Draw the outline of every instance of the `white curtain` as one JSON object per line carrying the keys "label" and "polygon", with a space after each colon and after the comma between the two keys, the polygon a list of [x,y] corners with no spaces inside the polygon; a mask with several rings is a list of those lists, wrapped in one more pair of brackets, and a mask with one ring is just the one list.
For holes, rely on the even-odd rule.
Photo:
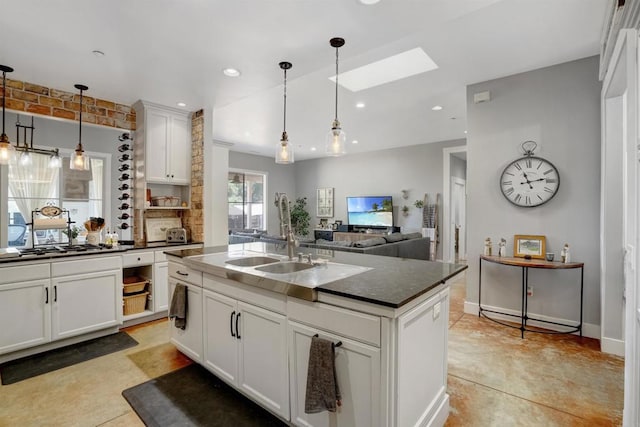
{"label": "white curtain", "polygon": [[103,183],[103,178],[104,160],[102,159],[90,158],[92,179],[89,184],[89,194],[90,204],[89,208],[91,216],[102,216]]}
{"label": "white curtain", "polygon": [[9,196],[14,198],[20,212],[27,222],[31,222],[31,212],[42,207],[52,199],[56,198],[59,169],[48,167],[50,156],[32,153],[32,164],[28,166],[23,166],[18,163],[9,165]]}

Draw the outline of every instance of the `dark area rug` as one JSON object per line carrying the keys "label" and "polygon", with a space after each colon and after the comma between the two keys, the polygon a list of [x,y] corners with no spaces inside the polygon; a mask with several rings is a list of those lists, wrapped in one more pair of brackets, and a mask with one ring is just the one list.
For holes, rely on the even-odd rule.
{"label": "dark area rug", "polygon": [[245,397],[196,363],[123,391],[123,395],[147,427],[180,426],[228,426],[240,427],[259,426],[287,426],[282,421]]}
{"label": "dark area rug", "polygon": [[33,377],[112,353],[135,346],[139,343],[123,331],[118,333],[94,339],[53,350],[4,363],[0,365],[0,373],[3,385],[9,385]]}

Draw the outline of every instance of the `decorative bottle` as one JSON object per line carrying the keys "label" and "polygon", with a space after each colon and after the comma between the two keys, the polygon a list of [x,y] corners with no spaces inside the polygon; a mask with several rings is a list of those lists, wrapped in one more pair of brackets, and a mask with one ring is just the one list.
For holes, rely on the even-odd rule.
{"label": "decorative bottle", "polygon": [[484,247],[484,255],[487,256],[491,256],[492,254],[492,245],[491,240],[488,236],[485,240]]}

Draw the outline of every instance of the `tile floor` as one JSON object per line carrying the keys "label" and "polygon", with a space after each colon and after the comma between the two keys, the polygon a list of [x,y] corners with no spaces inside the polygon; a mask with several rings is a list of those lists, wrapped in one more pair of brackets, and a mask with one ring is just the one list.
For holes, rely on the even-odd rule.
{"label": "tile floor", "polygon": [[[450,328],[448,392],[451,396],[451,411],[446,426],[621,426],[623,394],[623,359],[599,353],[597,340],[570,336],[550,336],[539,334],[527,334],[524,340],[520,338],[518,330],[507,328],[476,316],[463,313],[465,278],[463,274],[452,285]],[[141,344],[136,347],[7,386],[0,386],[0,426],[143,426],[121,394],[122,390],[192,363],[168,342],[168,325],[162,320],[129,328],[127,332]]]}

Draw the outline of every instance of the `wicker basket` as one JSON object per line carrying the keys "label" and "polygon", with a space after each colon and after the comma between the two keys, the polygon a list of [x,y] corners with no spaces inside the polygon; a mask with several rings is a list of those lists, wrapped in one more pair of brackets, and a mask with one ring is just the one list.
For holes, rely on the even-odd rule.
{"label": "wicker basket", "polygon": [[125,277],[123,280],[123,293],[126,295],[132,294],[138,292],[144,291],[148,281],[143,278],[136,276],[132,276],[130,277]]}
{"label": "wicker basket", "polygon": [[125,315],[129,315],[143,312],[146,306],[147,296],[150,292],[146,291],[141,293],[133,295],[125,296],[123,298],[123,306],[124,304],[123,313]]}

